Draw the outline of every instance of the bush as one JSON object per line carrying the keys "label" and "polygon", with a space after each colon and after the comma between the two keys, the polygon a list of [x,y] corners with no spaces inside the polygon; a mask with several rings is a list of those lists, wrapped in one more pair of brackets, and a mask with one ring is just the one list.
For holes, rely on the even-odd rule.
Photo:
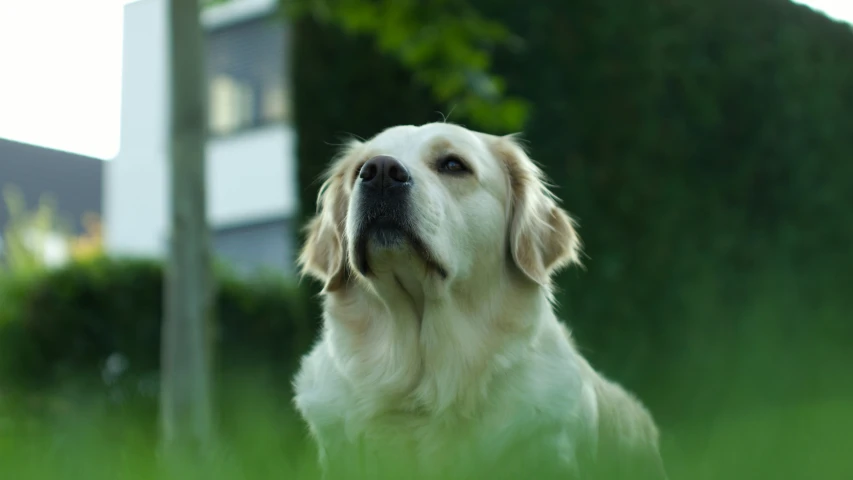
{"label": "bush", "polygon": [[[23,276],[5,276],[0,282],[0,374],[5,383],[25,387],[52,387],[71,380],[109,385],[121,378],[156,377],[159,361],[163,271],[160,263],[148,260],[100,258],[92,261],[70,264],[60,269]],[[272,277],[243,281],[220,271],[215,317],[216,366],[220,371],[239,366],[271,364],[283,369],[283,384],[287,384],[289,371],[314,337],[316,326],[306,317],[302,292],[298,287]]]}

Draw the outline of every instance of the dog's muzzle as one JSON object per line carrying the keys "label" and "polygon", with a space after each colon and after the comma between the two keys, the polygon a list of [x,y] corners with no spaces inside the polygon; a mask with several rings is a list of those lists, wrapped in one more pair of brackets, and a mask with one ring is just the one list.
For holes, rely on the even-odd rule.
{"label": "dog's muzzle", "polygon": [[368,243],[379,249],[395,249],[407,244],[435,271],[443,278],[447,278],[447,270],[441,266],[425,243],[418,234],[412,217],[411,194],[414,184],[411,173],[395,158],[384,154],[373,158],[364,164],[359,172],[356,196],[357,205],[358,229],[354,236],[355,242],[354,260],[359,272],[367,277],[371,272],[368,260]]}
{"label": "dog's muzzle", "polygon": [[383,155],[372,158],[364,164],[359,173],[359,182],[357,195],[359,223],[365,231],[405,229],[411,225],[410,212],[410,198],[414,180],[408,170],[397,160],[389,156]]}
{"label": "dog's muzzle", "polygon": [[382,248],[392,248],[400,245],[411,236],[410,201],[410,194],[413,187],[413,179],[408,170],[395,158],[385,155],[381,155],[372,158],[362,166],[358,176],[358,184],[357,199],[358,203],[359,229],[356,236],[358,268],[365,275],[370,271],[367,262],[367,242],[374,242],[375,246]]}

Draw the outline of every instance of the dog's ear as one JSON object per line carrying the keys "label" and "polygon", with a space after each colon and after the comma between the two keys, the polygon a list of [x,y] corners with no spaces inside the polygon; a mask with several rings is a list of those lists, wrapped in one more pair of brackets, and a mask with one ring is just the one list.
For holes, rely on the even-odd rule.
{"label": "dog's ear", "polygon": [[347,145],[326,175],[326,179],[321,186],[318,194],[316,215],[307,222],[305,242],[298,259],[298,263],[303,276],[308,275],[324,283],[324,293],[334,292],[346,285],[348,272],[346,256],[347,252],[345,228],[349,194],[346,186],[347,175],[345,170],[346,158],[361,143],[354,141]]}
{"label": "dog's ear", "polygon": [[497,138],[495,148],[499,158],[504,162],[509,178],[511,198],[509,224],[509,247],[513,261],[526,276],[543,286],[550,287],[552,275],[559,269],[570,264],[580,264],[581,242],[575,228],[575,221],[557,204],[557,200],[548,189],[542,172],[512,136]]}

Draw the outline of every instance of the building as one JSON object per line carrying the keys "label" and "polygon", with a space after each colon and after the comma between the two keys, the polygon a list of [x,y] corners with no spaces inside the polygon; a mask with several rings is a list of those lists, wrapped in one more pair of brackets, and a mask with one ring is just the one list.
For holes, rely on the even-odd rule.
{"label": "building", "polygon": [[[277,0],[233,0],[207,8],[201,18],[207,33],[207,55],[210,139],[207,148],[208,217],[216,255],[241,271],[253,271],[260,268],[291,272],[294,255],[294,217],[297,206],[295,163],[295,135],[290,116],[289,29],[276,14]],[[105,245],[110,254],[161,257],[166,251],[169,220],[168,201],[169,181],[168,174],[169,64],[166,0],[140,0],[125,6],[122,95],[121,146],[118,156],[106,165],[104,189]]]}
{"label": "building", "polygon": [[[28,212],[34,212],[42,199],[49,200],[54,204],[57,223],[53,232],[44,232],[48,237],[41,239],[37,248],[46,256],[43,260],[50,264],[62,263],[68,256],[68,240],[70,236],[78,236],[87,233],[86,217],[100,216],[102,212],[102,177],[104,162],[98,159],[8,140],[0,139],[0,232],[5,232],[10,225],[10,213],[4,197],[13,188],[20,194]],[[0,235],[0,263],[4,256],[3,235]]]}

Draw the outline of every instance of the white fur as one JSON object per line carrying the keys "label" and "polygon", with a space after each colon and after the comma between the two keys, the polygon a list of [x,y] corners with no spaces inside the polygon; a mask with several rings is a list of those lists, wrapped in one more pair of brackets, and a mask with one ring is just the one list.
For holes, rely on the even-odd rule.
{"label": "white fur", "polygon": [[[324,469],[329,478],[515,478],[532,473],[536,478],[597,478],[621,464],[637,474],[614,478],[664,478],[657,452],[657,432],[651,417],[632,396],[594,371],[577,351],[569,333],[552,311],[550,278],[557,269],[578,261],[580,244],[572,221],[546,189],[540,171],[511,137],[495,137],[445,123],[390,128],[366,142],[353,142],[333,164],[320,194],[318,214],[308,227],[309,236],[300,259],[304,272],[324,282],[324,327],[321,339],[305,358],[295,380],[295,403],[316,441]],[[408,247],[381,248],[369,243],[368,258],[372,273],[367,278],[355,272],[353,236],[357,228],[358,169],[363,162],[379,154],[394,156],[414,177],[412,224],[447,275],[442,277]],[[450,176],[435,171],[435,160],[451,152],[461,157],[471,167],[471,175]],[[646,467],[659,473],[640,476]]]}

